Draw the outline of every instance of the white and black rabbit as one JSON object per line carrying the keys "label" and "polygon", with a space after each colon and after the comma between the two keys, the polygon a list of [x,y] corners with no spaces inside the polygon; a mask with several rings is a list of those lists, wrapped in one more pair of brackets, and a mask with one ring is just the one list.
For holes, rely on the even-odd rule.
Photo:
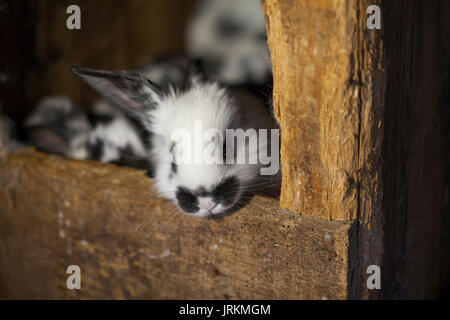
{"label": "white and black rabbit", "polygon": [[[141,74],[123,71],[107,71],[73,67],[72,71],[103,95],[109,103],[123,110],[135,118],[139,119],[146,129],[152,133],[152,158],[155,163],[155,185],[162,196],[171,200],[185,213],[201,217],[213,216],[228,212],[241,203],[247,193],[279,183],[279,165],[278,132],[276,122],[263,103],[251,98],[247,93],[231,92],[217,83],[206,80],[200,72],[188,72],[184,88],[162,88]],[[236,132],[240,130],[246,134],[243,140],[228,135],[227,129]],[[198,160],[185,162],[188,153]],[[189,144],[185,144],[184,137],[198,137],[191,140]],[[244,161],[236,161],[239,155],[244,155]],[[213,161],[206,161],[204,154],[208,154]],[[181,131],[184,135],[181,140],[176,138]],[[208,138],[204,138],[207,132]]]}
{"label": "white and black rabbit", "polygon": [[[24,125],[30,143],[41,151],[62,155],[81,160],[94,160],[139,168],[145,168],[152,172],[152,163],[150,159],[151,143],[150,133],[144,129],[141,123],[135,119],[126,115],[123,111],[110,105],[106,100],[102,99],[85,108],[81,108],[72,102],[67,96],[49,96],[42,99],[33,111],[27,118]],[[188,62],[183,56],[175,55],[155,59],[143,67],[134,71],[150,79],[163,88],[170,86],[181,86],[184,82],[185,77],[184,70]]]}
{"label": "white and black rabbit", "polygon": [[148,135],[139,125],[103,100],[99,100],[90,107],[88,112],[75,105],[68,97],[60,96],[50,96],[41,100],[35,109],[25,122],[25,127],[29,142],[39,150],[45,152],[62,155],[79,160],[95,160],[106,163],[112,163],[140,168],[150,169],[149,153],[151,148]]}

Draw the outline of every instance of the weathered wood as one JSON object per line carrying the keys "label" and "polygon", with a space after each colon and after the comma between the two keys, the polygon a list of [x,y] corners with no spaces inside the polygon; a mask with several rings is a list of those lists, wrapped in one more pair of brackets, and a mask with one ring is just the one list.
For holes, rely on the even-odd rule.
{"label": "weathered wood", "polygon": [[[305,215],[334,220],[358,219],[358,254],[351,259],[355,264],[356,271],[351,279],[352,297],[363,298],[414,298],[435,297],[449,287],[450,277],[449,259],[450,253],[448,188],[450,183],[449,109],[450,49],[450,4],[446,1],[318,1],[265,0],[264,6],[274,70],[274,108],[282,130],[281,154],[283,173],[281,207]],[[382,290],[368,290],[366,286],[366,268],[373,264],[382,267]],[[369,30],[366,25],[369,5],[381,6],[382,30]]]}
{"label": "weathered wood", "polygon": [[385,67],[386,59],[384,51],[384,30],[369,30],[366,24],[368,16],[367,9],[371,4],[381,6],[381,1],[356,1],[357,19],[355,23],[358,31],[357,40],[352,58],[354,65],[352,91],[357,98],[358,110],[358,123],[357,178],[354,186],[357,193],[357,213],[358,219],[359,253],[355,260],[359,267],[352,280],[354,287],[352,291],[356,298],[381,298],[385,292],[381,290],[368,290],[366,282],[368,275],[366,271],[369,265],[376,265],[382,267],[382,276],[383,280],[389,279],[389,270],[383,268],[384,243],[383,245],[384,230],[383,221],[384,217],[383,204],[384,187],[382,179],[384,126],[385,117],[386,73]]}
{"label": "weathered wood", "polygon": [[140,0],[122,1],[118,0],[104,1],[96,1],[80,0],[75,3],[81,8],[81,30],[69,30],[65,27],[68,16],[65,9],[74,2],[69,0],[59,1],[44,0],[31,3],[29,11],[39,17],[36,21],[34,39],[35,47],[28,48],[35,53],[35,64],[26,71],[27,80],[32,90],[29,94],[27,102],[32,105],[43,96],[51,94],[67,95],[77,102],[87,103],[97,96],[93,90],[83,85],[70,71],[71,65],[83,65],[97,68],[114,69],[129,69],[139,67],[148,62],[152,56],[170,53],[177,53],[184,49],[185,27],[193,1],[185,0],[152,1]]}
{"label": "weathered wood", "polygon": [[[341,299],[349,297],[349,257],[355,237],[351,222],[337,222],[302,216],[281,210],[276,199],[257,197],[238,212],[220,220],[189,217],[176,212],[173,205],[157,196],[152,187],[152,182],[142,171],[97,163],[76,161],[27,150],[9,155],[0,163],[0,298],[117,298],[262,299],[271,298],[301,299]],[[79,265],[82,273],[82,290],[72,292],[66,288],[66,267],[72,264]]]}
{"label": "weathered wood", "polygon": [[359,27],[358,0],[346,1],[300,1],[266,0],[264,4],[269,41],[273,63],[274,79],[274,89],[273,96],[275,113],[281,124],[282,136],[281,152],[283,172],[281,206],[286,209],[307,215],[336,220],[347,220],[356,218],[358,197],[357,187],[358,177],[359,126],[360,118],[360,81],[358,73],[361,69],[356,54],[360,37],[358,33]]}

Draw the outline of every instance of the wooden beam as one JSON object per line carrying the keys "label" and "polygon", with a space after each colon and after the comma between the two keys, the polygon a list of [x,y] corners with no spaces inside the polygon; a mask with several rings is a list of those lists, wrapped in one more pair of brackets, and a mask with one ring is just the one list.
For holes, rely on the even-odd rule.
{"label": "wooden beam", "polygon": [[[357,220],[358,240],[358,254],[353,258],[358,267],[351,279],[353,298],[415,298],[436,297],[450,287],[450,252],[448,191],[450,183],[449,109],[450,63],[450,4],[446,1],[373,1],[359,0],[337,1],[328,0],[314,1],[265,0],[263,7],[265,12],[274,72],[274,108],[282,130],[281,160],[283,171],[281,207],[304,215],[333,220]],[[366,286],[366,268],[371,265],[379,265],[382,271],[382,290],[369,290]],[[381,9],[381,29],[369,30],[366,25],[369,5],[378,5]]]}
{"label": "wooden beam", "polygon": [[280,122],[282,139],[281,151],[283,174],[281,205],[285,209],[311,216],[335,220],[348,220],[357,218],[358,202],[358,179],[361,126],[361,72],[364,61],[358,56],[362,38],[360,32],[360,22],[364,17],[359,13],[361,0],[345,1],[301,1],[265,0],[264,5],[269,41],[273,63],[274,81],[274,89],[273,96],[275,113]]}
{"label": "wooden beam", "polygon": [[[353,223],[328,221],[291,213],[279,208],[278,201],[270,198],[257,197],[237,213],[219,220],[190,217],[177,212],[172,204],[158,197],[152,186],[152,181],[142,171],[87,161],[69,160],[28,150],[11,154],[0,162],[0,298],[117,298],[260,299],[343,299],[349,296],[349,276],[352,272],[349,259],[355,237]],[[80,265],[82,275],[81,290],[70,291],[66,287],[66,268],[70,265]]]}

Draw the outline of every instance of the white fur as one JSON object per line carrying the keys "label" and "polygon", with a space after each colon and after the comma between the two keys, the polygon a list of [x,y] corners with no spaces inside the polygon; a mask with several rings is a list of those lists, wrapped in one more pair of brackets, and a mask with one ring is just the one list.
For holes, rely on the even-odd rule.
{"label": "white fur", "polygon": [[89,136],[89,140],[92,144],[98,139],[103,141],[104,145],[102,157],[100,161],[105,163],[120,159],[120,150],[126,147],[127,145],[131,147],[135,156],[144,157],[148,156],[148,152],[144,146],[143,143],[133,127],[125,117],[117,117],[110,123],[97,125],[93,131]]}
{"label": "white fur", "polygon": [[[200,163],[178,163],[177,173],[172,175],[170,169],[173,158],[170,149],[174,132],[180,129],[185,129],[193,138],[195,134],[195,124],[201,122],[204,131],[213,128],[223,132],[228,128],[253,128],[257,129],[264,128],[270,128],[273,123],[270,115],[262,110],[257,111],[248,107],[247,113],[230,98],[225,89],[221,88],[215,83],[208,83],[204,84],[196,84],[186,92],[178,94],[173,91],[167,96],[162,98],[157,108],[148,114],[151,121],[148,129],[154,133],[153,140],[153,157],[156,161],[155,184],[161,195],[176,202],[175,195],[178,185],[193,190],[202,186],[209,189],[226,178],[233,175],[237,177],[242,184],[235,201],[239,199],[246,181],[250,182],[259,175],[259,164],[236,164],[232,165],[218,164],[207,164],[202,158]],[[202,208],[194,215],[203,216],[220,213],[232,205],[225,207],[220,203],[211,210]],[[204,147],[211,142],[192,139],[191,152],[193,156],[197,147]],[[218,140],[213,141],[216,150],[222,150],[223,144]],[[236,147],[238,148],[247,148],[247,145]],[[178,149],[178,143],[174,149]]]}

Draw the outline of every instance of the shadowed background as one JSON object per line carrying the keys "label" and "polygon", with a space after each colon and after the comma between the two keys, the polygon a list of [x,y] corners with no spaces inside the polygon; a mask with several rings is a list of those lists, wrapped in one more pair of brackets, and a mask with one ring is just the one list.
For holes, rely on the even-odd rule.
{"label": "shadowed background", "polygon": [[[70,72],[70,66],[76,64],[98,68],[121,69],[135,68],[147,63],[152,56],[163,54],[182,52],[184,48],[185,28],[195,1],[191,0],[148,1],[144,0],[122,1],[118,0],[104,1],[89,1],[85,0],[71,1],[12,1],[0,0],[0,38],[2,43],[8,43],[0,51],[0,102],[3,106],[3,112],[17,122],[21,122],[32,106],[45,95],[67,95],[76,102],[86,103],[97,95]],[[66,19],[71,15],[66,13],[67,6],[77,4],[81,10],[81,30],[69,30],[66,26]]]}

